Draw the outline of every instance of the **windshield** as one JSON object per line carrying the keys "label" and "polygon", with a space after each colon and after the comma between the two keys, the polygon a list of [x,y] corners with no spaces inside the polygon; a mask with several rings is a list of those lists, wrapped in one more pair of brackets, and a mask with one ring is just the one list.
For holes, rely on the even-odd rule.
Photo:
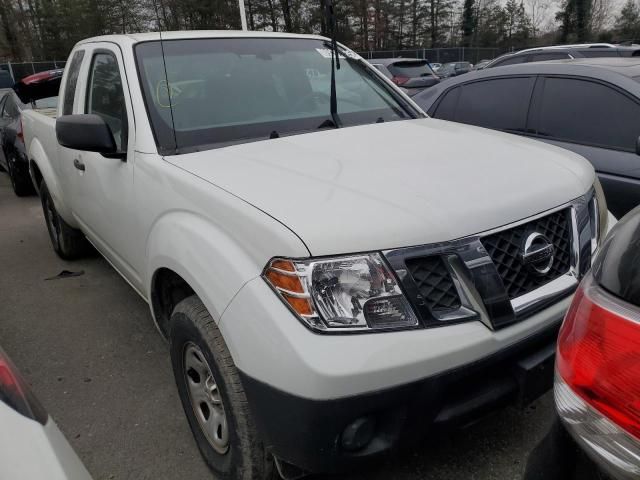
{"label": "windshield", "polygon": [[[135,49],[139,73],[147,107],[158,145],[164,154],[213,148],[225,144],[263,139],[333,127],[330,112],[331,53],[324,41],[311,39],[255,38],[164,40],[163,45],[166,62],[167,87],[160,42],[142,42]],[[340,60],[341,68],[336,73],[337,108],[342,127],[407,119],[417,114],[361,60],[345,57]]]}
{"label": "windshield", "polygon": [[391,73],[395,76],[412,78],[428,76],[433,74],[433,72],[426,61],[422,62],[397,62],[389,65],[388,68]]}

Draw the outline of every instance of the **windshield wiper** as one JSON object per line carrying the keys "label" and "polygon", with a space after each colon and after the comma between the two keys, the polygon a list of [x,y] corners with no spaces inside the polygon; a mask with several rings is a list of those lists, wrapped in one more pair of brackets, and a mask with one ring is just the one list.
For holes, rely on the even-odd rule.
{"label": "windshield wiper", "polygon": [[331,42],[331,76],[330,99],[330,113],[336,128],[340,128],[341,124],[337,109],[337,103],[336,82],[335,78],[336,70],[340,69],[339,53],[336,38],[336,20],[332,0],[325,0],[325,12],[327,27],[329,31]]}

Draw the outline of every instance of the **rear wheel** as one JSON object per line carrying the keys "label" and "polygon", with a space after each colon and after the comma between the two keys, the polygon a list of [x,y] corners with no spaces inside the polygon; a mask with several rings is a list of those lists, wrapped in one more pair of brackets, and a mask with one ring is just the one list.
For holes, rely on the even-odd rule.
{"label": "rear wheel", "polygon": [[54,250],[61,258],[69,260],[81,257],[87,253],[90,249],[88,242],[81,232],[69,226],[56,211],[55,206],[47,187],[43,181],[40,190],[42,205],[46,223],[52,245]]}
{"label": "rear wheel", "polygon": [[30,176],[26,173],[22,172],[15,168],[14,163],[15,158],[8,155],[7,162],[8,174],[10,178],[12,187],[16,195],[20,197],[34,194],[35,192]]}
{"label": "rear wheel", "polygon": [[276,478],[273,459],[266,451],[254,425],[239,374],[218,328],[199,298],[194,295],[180,302],[173,311],[170,324],[170,347],[172,364],[180,398],[191,429],[198,447],[204,459],[218,478],[226,480],[259,480]]}

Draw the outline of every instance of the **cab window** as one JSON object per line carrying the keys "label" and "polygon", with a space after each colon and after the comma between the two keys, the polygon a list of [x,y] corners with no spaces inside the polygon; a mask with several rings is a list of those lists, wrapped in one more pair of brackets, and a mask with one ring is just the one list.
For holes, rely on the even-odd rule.
{"label": "cab window", "polygon": [[112,131],[118,150],[123,152],[127,147],[128,122],[123,87],[117,60],[114,54],[110,52],[101,52],[94,55],[90,69],[85,113],[98,115],[103,118]]}

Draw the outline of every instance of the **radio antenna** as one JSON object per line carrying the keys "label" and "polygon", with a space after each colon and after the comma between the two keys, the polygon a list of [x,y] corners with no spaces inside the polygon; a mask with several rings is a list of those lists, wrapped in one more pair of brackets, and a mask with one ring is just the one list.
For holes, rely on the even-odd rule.
{"label": "radio antenna", "polygon": [[[176,134],[172,100],[170,84],[169,83],[166,63],[164,47],[162,35],[162,28],[157,1],[157,0],[153,0],[154,9],[155,11],[158,28],[160,43],[161,52],[162,58],[163,68],[168,99],[168,104],[170,112],[171,122],[173,134],[174,144],[174,152],[177,151],[178,147]],[[163,0],[158,0],[160,2]],[[158,88],[157,92],[160,90]]]}

